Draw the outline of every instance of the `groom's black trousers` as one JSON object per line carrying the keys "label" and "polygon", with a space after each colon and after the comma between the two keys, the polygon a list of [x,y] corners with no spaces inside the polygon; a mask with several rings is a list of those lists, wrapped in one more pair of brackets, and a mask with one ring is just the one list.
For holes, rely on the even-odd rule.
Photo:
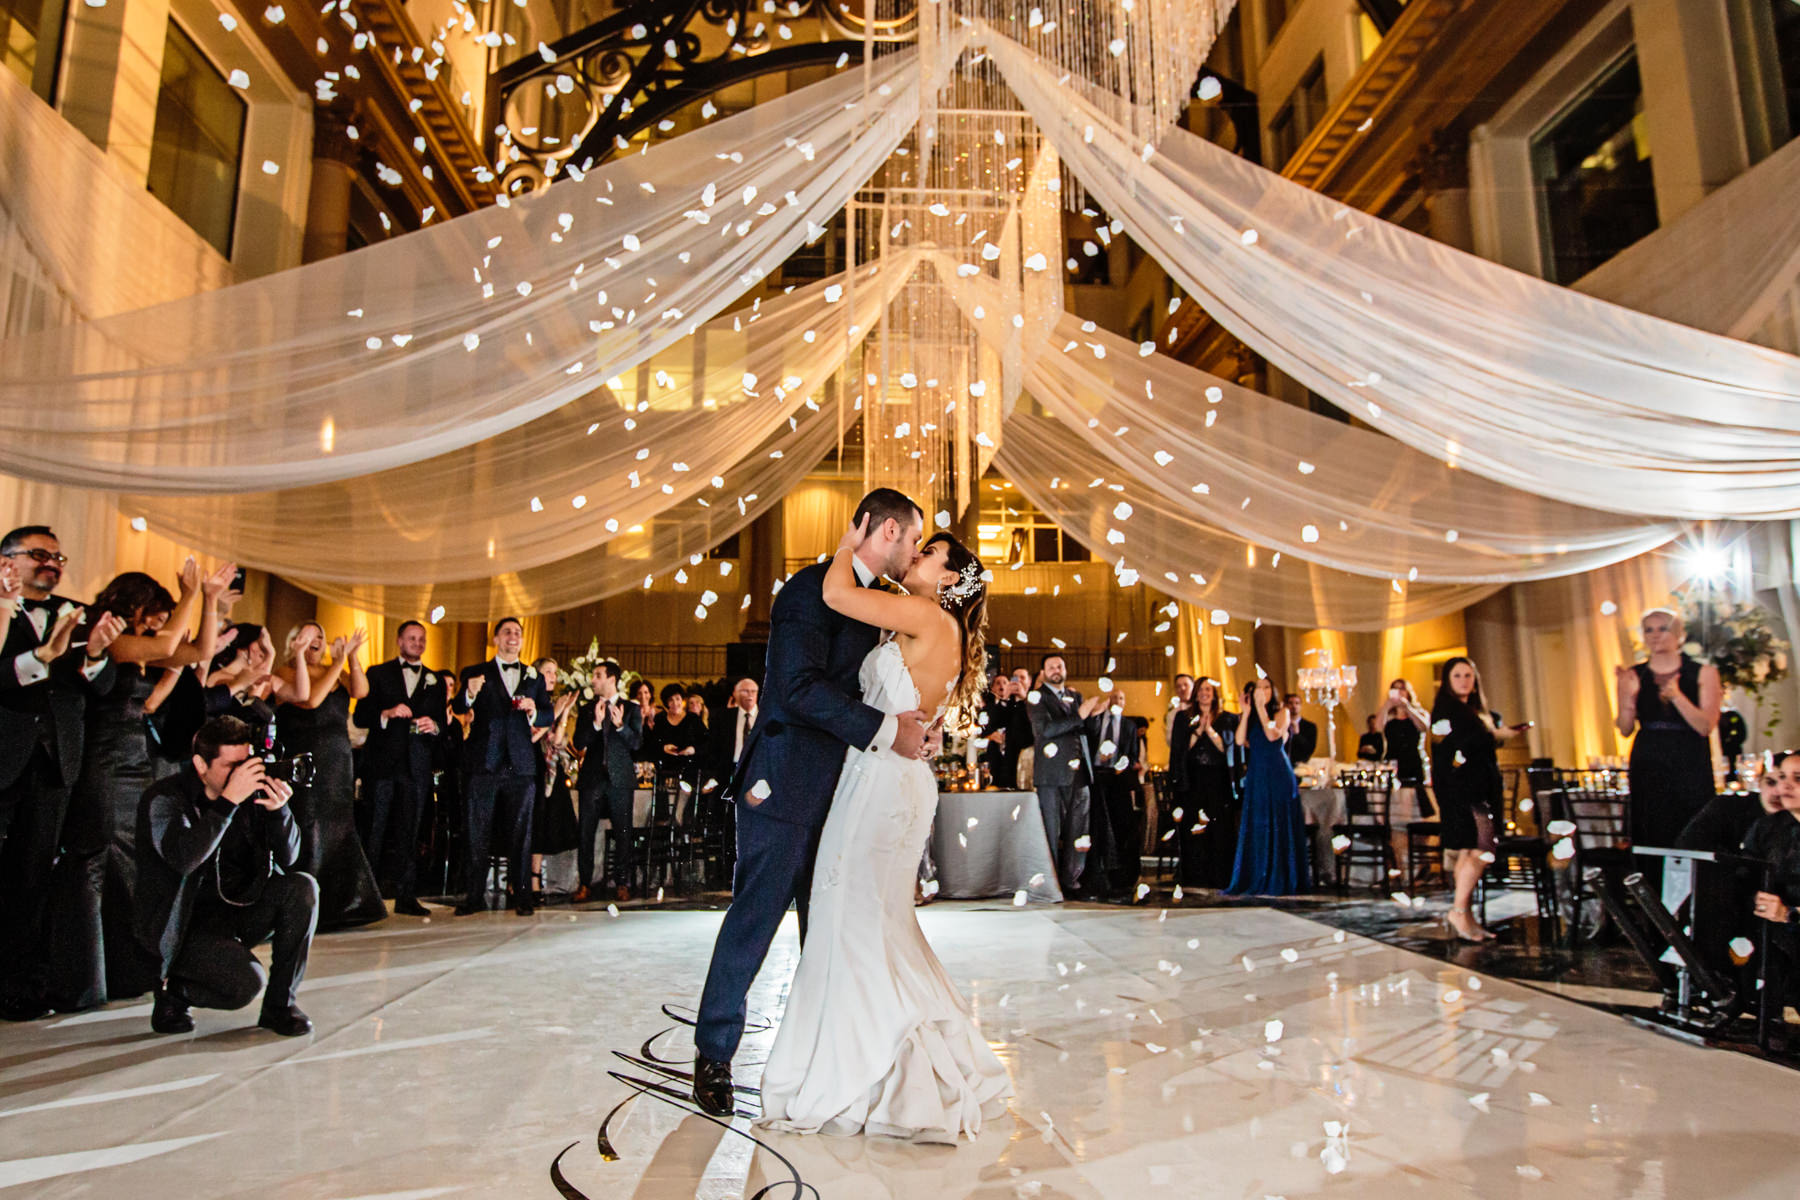
{"label": "groom's black trousers", "polygon": [[813,866],[823,828],[797,825],[762,816],[753,808],[742,804],[737,811],[737,851],[732,902],[723,920],[706,981],[695,1032],[696,1050],[706,1058],[729,1063],[737,1050],[747,1016],[746,997],[791,902],[798,908],[801,939],[804,943]]}

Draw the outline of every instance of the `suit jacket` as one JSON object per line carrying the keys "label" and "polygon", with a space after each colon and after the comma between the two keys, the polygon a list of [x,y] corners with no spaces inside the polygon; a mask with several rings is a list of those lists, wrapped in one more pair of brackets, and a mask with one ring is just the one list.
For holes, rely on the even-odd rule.
{"label": "suit jacket", "polygon": [[[32,748],[42,740],[60,767],[63,781],[72,786],[80,771],[84,745],[86,699],[108,693],[115,682],[116,670],[109,654],[90,675],[85,655],[87,619],[74,631],[69,652],[48,665],[48,677],[28,685],[21,684],[16,663],[44,643],[22,608],[11,620],[0,653],[0,787],[10,786],[24,769]],[[45,635],[55,626],[54,614],[67,600],[53,595],[48,602],[54,606],[45,621]]]}
{"label": "suit jacket", "polygon": [[642,714],[637,704],[620,695],[624,721],[617,729],[603,713],[605,702],[597,698],[577,709],[572,741],[574,749],[584,755],[578,782],[578,795],[583,804],[598,798],[604,788],[633,790],[636,785],[635,753],[641,746],[643,734]]}
{"label": "suit jacket", "polygon": [[1287,740],[1286,747],[1290,762],[1295,765],[1300,765],[1310,760],[1315,754],[1318,743],[1318,732],[1316,724],[1301,717],[1291,737]]}
{"label": "suit jacket", "polygon": [[[401,661],[397,658],[371,666],[366,673],[369,691],[356,705],[352,721],[369,732],[360,755],[361,775],[366,780],[410,779],[424,783],[430,780],[437,743],[442,738],[446,709],[446,682],[442,674],[423,667],[412,695],[408,696]],[[394,719],[383,729],[381,712],[405,703],[416,717],[428,716],[438,723],[439,733],[434,735],[413,732],[411,719]]]}
{"label": "suit jacket", "polygon": [[1033,781],[1039,787],[1064,786],[1092,782],[1094,775],[1084,723],[1079,711],[1083,698],[1073,688],[1065,688],[1062,698],[1047,684],[1033,689],[1026,696],[1026,706],[1034,738]]}
{"label": "suit jacket", "polygon": [[[497,660],[465,668],[460,675],[463,685],[454,702],[455,712],[473,712],[465,750],[465,765],[470,772],[536,776],[537,757],[531,738],[532,727],[551,727],[554,717],[551,699],[540,675],[522,660],[517,692],[509,693],[504,685]],[[529,718],[511,705],[515,696],[530,696],[536,704],[535,717]],[[472,704],[468,697],[468,681],[477,677],[485,682]]]}
{"label": "suit jacket", "polygon": [[[289,805],[270,812],[249,801],[237,807],[222,799],[209,800],[190,762],[177,774],[155,783],[144,794],[138,807],[136,856],[138,879],[134,915],[137,936],[142,946],[159,960],[164,977],[180,949],[201,894],[223,868],[228,878],[253,879],[268,870],[268,853],[279,872],[290,872],[298,861],[301,847],[300,830]],[[228,843],[228,833],[240,835]]]}
{"label": "suit jacket", "polygon": [[1147,718],[1122,714],[1119,720],[1119,728],[1111,755],[1104,753],[1105,731],[1112,712],[1108,709],[1087,719],[1084,731],[1088,742],[1090,760],[1094,765],[1097,780],[1116,776],[1129,779],[1134,785],[1137,781],[1136,769],[1143,763],[1146,746]]}
{"label": "suit jacket", "polygon": [[[714,713],[702,752],[701,789],[702,793],[712,793],[728,785],[739,762],[733,757],[737,749],[737,730],[744,713],[737,707],[727,707]],[[755,725],[745,732],[744,749],[748,750],[755,733]],[[757,715],[758,725],[766,718],[766,710],[759,704]]]}
{"label": "suit jacket", "polygon": [[[822,600],[822,585],[829,563],[815,563],[800,570],[789,579],[774,601],[760,714],[731,786],[739,804],[780,821],[811,828],[823,826],[849,746],[869,747],[881,729],[886,715],[861,701],[859,671],[863,660],[879,641],[879,630],[832,611]],[[751,793],[766,788],[768,794],[760,799]]]}

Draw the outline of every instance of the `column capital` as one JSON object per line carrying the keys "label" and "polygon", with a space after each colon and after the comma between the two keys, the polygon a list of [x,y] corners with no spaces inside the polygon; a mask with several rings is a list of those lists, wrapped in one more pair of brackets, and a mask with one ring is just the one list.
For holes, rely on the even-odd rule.
{"label": "column capital", "polygon": [[353,105],[335,104],[316,105],[313,110],[313,137],[312,156],[315,161],[323,160],[354,167],[360,151],[359,143],[349,136],[349,128],[356,123],[357,113]]}

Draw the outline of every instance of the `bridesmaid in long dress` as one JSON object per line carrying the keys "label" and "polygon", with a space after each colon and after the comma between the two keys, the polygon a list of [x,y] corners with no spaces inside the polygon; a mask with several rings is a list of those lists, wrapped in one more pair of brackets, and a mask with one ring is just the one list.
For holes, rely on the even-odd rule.
{"label": "bridesmaid in long dress", "polygon": [[1236,734],[1238,745],[1246,750],[1247,765],[1241,828],[1234,869],[1227,895],[1291,896],[1310,889],[1310,862],[1304,815],[1299,799],[1297,781],[1284,747],[1290,717],[1267,677],[1246,686],[1244,712]]}
{"label": "bridesmaid in long dress", "polygon": [[314,875],[320,889],[317,928],[324,929],[360,924],[385,918],[388,912],[356,832],[354,817],[355,787],[349,728],[350,701],[367,695],[368,685],[358,656],[367,632],[359,629],[348,639],[340,637],[332,642],[330,663],[324,661],[323,630],[311,621],[290,632],[290,647],[305,639],[305,649],[294,664],[280,669],[283,679],[291,679],[302,669],[310,675],[307,700],[281,705],[276,714],[282,755],[312,754],[315,774],[309,787],[295,787],[291,805],[301,832],[302,846],[298,869]]}
{"label": "bridesmaid in long dress", "polygon": [[[1616,726],[1622,737],[1636,733],[1630,752],[1630,832],[1634,844],[1671,847],[1682,829],[1714,795],[1714,783],[1710,737],[1719,720],[1724,691],[1716,668],[1687,656],[1682,650],[1685,634],[1680,616],[1668,609],[1653,609],[1642,616],[1641,630],[1649,661],[1616,669],[1617,701]],[[1653,860],[1645,860],[1646,870],[1657,869]]]}
{"label": "bridesmaid in long dress", "polygon": [[[205,616],[236,570],[232,563],[203,578],[191,557],[181,572],[179,601],[147,573],[129,571],[114,578],[94,601],[92,612],[116,615],[126,626],[110,649],[117,667],[111,691],[88,702],[82,770],[71,793],[58,880],[70,889],[53,916],[58,1006],[61,1011],[82,1010],[150,990],[158,982],[155,964],[138,951],[131,918],[136,886],[135,846],[139,800],[157,776],[146,723],[182,671],[194,663],[210,660],[217,647],[217,625]],[[198,636],[190,642],[187,635],[197,613],[202,617]]]}
{"label": "bridesmaid in long dress", "polygon": [[1194,685],[1191,730],[1184,770],[1187,785],[1185,798],[1190,805],[1182,820],[1183,860],[1182,884],[1223,890],[1230,883],[1240,831],[1240,805],[1232,774],[1238,716],[1223,709],[1218,682],[1204,676]]}

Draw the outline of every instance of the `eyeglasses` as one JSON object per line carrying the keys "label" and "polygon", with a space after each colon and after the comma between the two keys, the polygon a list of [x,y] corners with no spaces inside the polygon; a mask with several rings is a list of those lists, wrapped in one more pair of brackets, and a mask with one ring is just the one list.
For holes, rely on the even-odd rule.
{"label": "eyeglasses", "polygon": [[59,552],[50,551],[39,548],[11,552],[7,557],[28,557],[40,565],[54,564],[60,566],[65,565],[69,561],[67,557]]}

